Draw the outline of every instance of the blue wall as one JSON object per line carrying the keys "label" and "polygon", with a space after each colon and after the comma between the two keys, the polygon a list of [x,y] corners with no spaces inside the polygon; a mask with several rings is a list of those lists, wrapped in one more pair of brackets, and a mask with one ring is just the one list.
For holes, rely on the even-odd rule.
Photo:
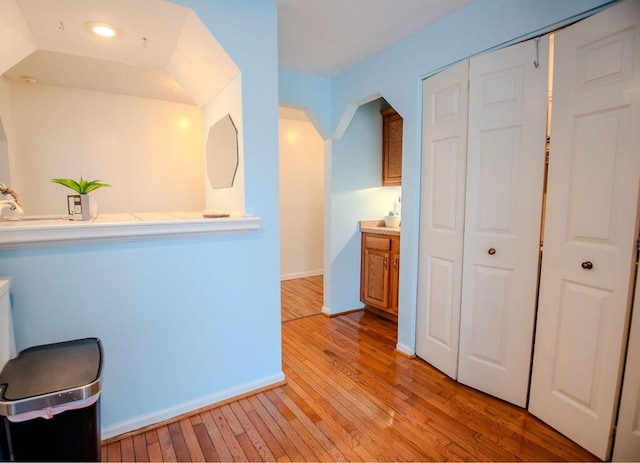
{"label": "blue wall", "polygon": [[314,120],[311,121],[324,140],[330,138],[330,130],[332,130],[331,111],[331,80],[327,78],[302,73],[281,68],[279,70],[279,101],[282,103],[288,103],[308,110],[307,115]]}
{"label": "blue wall", "polygon": [[[610,2],[606,0],[477,0],[467,7],[422,30],[394,46],[349,69],[331,80],[332,122],[331,159],[340,169],[341,178],[352,179],[352,192],[355,197],[360,174],[360,166],[345,163],[341,160],[356,144],[348,133],[354,129],[364,146],[367,139],[377,137],[376,129],[371,126],[368,135],[362,127],[355,129],[351,127],[358,115],[354,116],[354,107],[381,94],[404,118],[401,253],[398,347],[411,354],[415,345],[415,312],[416,308],[420,177],[421,111],[421,80],[449,65],[473,55],[547,32],[591,14]],[[350,309],[356,303],[351,285],[359,274],[359,258],[349,244],[348,258],[339,258],[344,251],[344,238],[324,243],[330,247],[329,254],[333,257],[330,268],[325,268],[325,275],[331,275],[331,290],[324,304],[330,304],[332,312]],[[359,205],[345,201],[342,194],[347,186],[330,181],[333,189],[328,195],[332,216],[324,218],[331,223],[332,237],[352,236],[356,220],[364,218]],[[311,85],[312,81],[306,79],[299,82]],[[318,92],[317,87],[307,91]],[[290,99],[286,103],[297,104]]]}
{"label": "blue wall", "polygon": [[[331,179],[332,183],[331,194],[332,217],[339,218],[339,223],[331,229],[331,271],[329,275],[332,292],[330,300],[323,303],[332,313],[337,313],[362,307],[359,290],[360,280],[361,236],[358,225],[360,220],[381,220],[393,207],[401,192],[401,187],[382,187],[382,119],[380,110],[389,106],[381,99],[377,99],[358,108],[346,132],[338,144],[333,145]],[[355,265],[358,271],[352,271]]]}
{"label": "blue wall", "polygon": [[280,325],[278,168],[278,125],[277,14],[275,4],[262,0],[182,0],[177,3],[193,8],[241,69],[245,161],[246,211],[263,218],[262,229],[246,233],[206,238],[0,252],[0,275],[13,277],[13,309],[18,350],[33,345],[87,336],[98,336],[103,342],[106,353],[102,393],[102,414],[103,436],[107,437],[282,380]]}

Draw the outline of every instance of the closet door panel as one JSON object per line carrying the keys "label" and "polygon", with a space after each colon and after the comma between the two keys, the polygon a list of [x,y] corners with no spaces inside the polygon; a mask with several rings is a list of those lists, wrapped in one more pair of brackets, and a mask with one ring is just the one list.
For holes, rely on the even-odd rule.
{"label": "closet door panel", "polygon": [[519,188],[519,182],[518,173],[521,141],[520,136],[521,126],[516,128],[496,129],[481,132],[477,134],[478,142],[474,166],[478,171],[471,174],[477,176],[473,181],[475,190],[469,191],[470,201],[475,209],[476,218],[475,225],[475,236],[501,235],[515,238],[515,223],[517,212],[517,192]]}
{"label": "closet door panel", "polygon": [[418,285],[417,306],[416,354],[453,378],[457,378],[459,331],[460,297],[461,290],[465,177],[467,140],[468,77],[468,60],[423,81],[423,128]]}
{"label": "closet door panel", "polygon": [[[471,59],[470,68],[469,122],[463,276],[458,380],[463,383],[520,406],[526,406],[532,346],[538,274],[540,226],[544,176],[548,70],[548,37],[542,37],[537,47],[533,40]],[[537,68],[532,64],[537,55],[539,64]]]}
{"label": "closet door panel", "polygon": [[640,176],[640,93],[640,2],[627,1],[558,32],[555,38],[553,105],[544,246],[529,411],[602,459],[608,459],[621,382],[622,366],[626,344],[635,261],[635,245],[638,234],[638,199]]}
{"label": "closet door panel", "polygon": [[507,368],[507,351],[508,343],[505,334],[504,321],[509,309],[506,296],[511,285],[512,269],[502,269],[491,266],[476,265],[473,269],[473,276],[466,275],[465,277],[472,277],[474,284],[474,303],[472,307],[473,313],[469,315],[475,322],[474,330],[470,332],[471,339],[466,340],[469,355],[476,361],[503,371]]}
{"label": "closet door panel", "polygon": [[613,461],[640,461],[640,284],[636,284],[633,313],[631,323],[627,358],[622,389],[616,436],[613,451]]}

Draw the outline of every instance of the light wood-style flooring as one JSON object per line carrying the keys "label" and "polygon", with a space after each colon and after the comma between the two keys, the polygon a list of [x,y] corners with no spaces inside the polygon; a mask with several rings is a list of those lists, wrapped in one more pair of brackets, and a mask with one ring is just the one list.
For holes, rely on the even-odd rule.
{"label": "light wood-style flooring", "polygon": [[203,411],[144,432],[105,442],[102,449],[102,461],[454,461],[598,461],[595,457],[544,424],[524,410],[488,396],[451,380],[421,360],[408,358],[394,351],[397,325],[374,315],[360,311],[332,318],[320,315],[293,320],[282,325],[284,370],[287,380],[286,384]]}
{"label": "light wood-style flooring", "polygon": [[321,313],[323,302],[323,275],[318,275],[304,278],[285,280],[281,282],[281,316],[282,322],[285,322]]}

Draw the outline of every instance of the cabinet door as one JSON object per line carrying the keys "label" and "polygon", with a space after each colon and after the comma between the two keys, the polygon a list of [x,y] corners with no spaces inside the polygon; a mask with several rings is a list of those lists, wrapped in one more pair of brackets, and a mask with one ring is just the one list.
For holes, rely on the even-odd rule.
{"label": "cabinet door", "polygon": [[416,334],[416,354],[452,378],[457,379],[460,301],[461,289],[465,183],[467,143],[468,78],[468,61],[464,61],[423,81],[423,130],[420,205],[420,222]]}
{"label": "cabinet door", "polygon": [[389,109],[382,112],[383,120],[383,173],[382,186],[397,186],[401,185],[402,175],[402,148],[403,126],[403,119],[394,109]]}
{"label": "cabinet door", "polygon": [[626,343],[635,261],[635,244],[638,233],[638,199],[640,176],[640,29],[640,2],[629,0],[555,33],[555,47],[552,119],[546,216],[539,302],[529,411],[602,459],[609,459],[612,430],[618,402],[622,365]]}
{"label": "cabinet door", "polygon": [[386,310],[389,306],[390,296],[389,277],[390,279],[391,242],[390,238],[366,234],[363,237],[363,270],[362,290],[363,302],[372,306]]}
{"label": "cabinet door", "polygon": [[[536,303],[540,241],[540,228],[545,160],[549,37],[545,36],[537,43],[532,40],[471,59],[470,70],[469,119],[464,255],[458,381],[524,408],[527,399]],[[532,62],[538,57],[537,68]]]}

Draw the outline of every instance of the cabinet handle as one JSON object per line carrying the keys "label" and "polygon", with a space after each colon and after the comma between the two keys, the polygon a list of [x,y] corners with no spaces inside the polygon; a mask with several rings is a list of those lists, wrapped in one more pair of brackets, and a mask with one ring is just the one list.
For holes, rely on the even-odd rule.
{"label": "cabinet handle", "polygon": [[593,263],[589,261],[586,261],[582,263],[581,266],[583,269],[590,270],[593,268]]}
{"label": "cabinet handle", "polygon": [[495,248],[491,248],[488,250],[488,254],[490,255],[494,255],[496,252]]}
{"label": "cabinet handle", "polygon": [[388,267],[388,257],[385,256],[384,259],[383,264],[385,269],[389,268]]}
{"label": "cabinet handle", "polygon": [[397,272],[398,272],[398,259],[397,257],[394,261],[394,271]]}

